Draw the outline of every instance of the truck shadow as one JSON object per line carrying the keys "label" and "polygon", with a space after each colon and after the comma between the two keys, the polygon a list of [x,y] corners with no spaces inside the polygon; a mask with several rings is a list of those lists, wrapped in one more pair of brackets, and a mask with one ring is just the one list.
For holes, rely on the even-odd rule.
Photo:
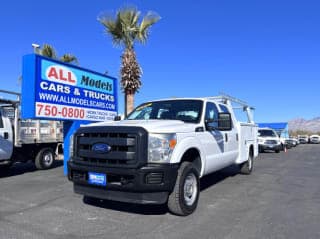
{"label": "truck shadow", "polygon": [[[38,170],[33,162],[29,162],[21,163],[17,162],[8,169],[2,168],[0,166],[0,178],[11,177],[21,175],[27,173],[31,173],[37,171],[39,171]],[[56,160],[53,165],[51,169],[63,166],[63,161],[61,160]],[[48,170],[50,170],[49,168]]]}
{"label": "truck shadow", "polygon": [[145,215],[162,215],[167,213],[168,209],[166,205],[146,205],[130,203],[119,202],[107,200],[102,200],[84,196],[83,198],[83,202],[88,205],[105,209],[109,209],[115,211],[127,212],[129,213]]}
{"label": "truck shadow", "polygon": [[205,176],[201,179],[200,184],[200,191],[203,191],[212,186],[220,182],[221,182],[230,177],[233,177],[239,174],[239,166],[235,165],[231,165],[231,166],[225,168],[221,170]]}
{"label": "truck shadow", "polygon": [[[160,205],[147,205],[128,203],[119,202],[107,200],[98,199],[84,196],[83,198],[83,202],[88,205],[105,209],[110,209],[116,211],[126,212],[135,214],[148,215],[163,215],[169,212],[166,204]],[[208,175],[203,177],[200,181],[200,191],[203,191],[210,187],[211,187],[220,182],[221,182],[229,177],[232,177],[239,174],[239,168],[236,166],[229,166],[229,167],[214,173]],[[200,195],[201,198],[201,192]]]}

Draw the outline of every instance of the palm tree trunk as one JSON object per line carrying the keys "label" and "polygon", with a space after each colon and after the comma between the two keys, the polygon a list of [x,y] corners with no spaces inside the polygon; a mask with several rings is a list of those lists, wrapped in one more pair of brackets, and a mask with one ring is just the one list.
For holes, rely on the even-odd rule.
{"label": "palm tree trunk", "polygon": [[134,107],[134,94],[132,90],[126,90],[125,93],[125,117],[131,113],[133,111]]}

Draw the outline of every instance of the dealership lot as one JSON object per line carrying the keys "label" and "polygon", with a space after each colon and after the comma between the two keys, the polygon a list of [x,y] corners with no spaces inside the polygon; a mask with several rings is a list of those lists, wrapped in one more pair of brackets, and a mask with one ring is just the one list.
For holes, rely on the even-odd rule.
{"label": "dealership lot", "polygon": [[32,164],[17,164],[9,172],[0,172],[0,238],[122,238],[320,238],[320,145],[300,145],[284,153],[261,153],[255,162],[255,168],[253,174],[248,176],[237,174],[237,167],[230,167],[206,177],[201,180],[201,192],[198,207],[194,214],[187,217],[178,217],[170,214],[165,206],[147,206],[119,203],[107,201],[93,202],[83,200],[82,196],[73,193],[72,185],[63,174],[63,170],[61,162],[57,164],[55,168],[45,171],[37,171]]}

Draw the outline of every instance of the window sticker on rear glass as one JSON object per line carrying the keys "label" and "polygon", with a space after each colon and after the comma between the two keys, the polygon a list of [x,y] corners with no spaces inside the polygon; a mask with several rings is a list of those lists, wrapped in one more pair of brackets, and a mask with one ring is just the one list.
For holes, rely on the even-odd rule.
{"label": "window sticker on rear glass", "polygon": [[139,111],[143,110],[145,108],[153,106],[152,105],[152,103],[148,103],[148,104],[143,105],[137,108],[136,110]]}

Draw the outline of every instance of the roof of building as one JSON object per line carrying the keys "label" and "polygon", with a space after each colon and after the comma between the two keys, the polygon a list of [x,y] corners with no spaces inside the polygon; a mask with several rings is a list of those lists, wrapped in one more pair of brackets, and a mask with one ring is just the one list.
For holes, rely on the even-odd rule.
{"label": "roof of building", "polygon": [[288,125],[288,123],[286,122],[280,122],[276,123],[258,123],[258,126],[262,128],[266,127],[274,129],[280,129],[278,130],[285,129]]}

